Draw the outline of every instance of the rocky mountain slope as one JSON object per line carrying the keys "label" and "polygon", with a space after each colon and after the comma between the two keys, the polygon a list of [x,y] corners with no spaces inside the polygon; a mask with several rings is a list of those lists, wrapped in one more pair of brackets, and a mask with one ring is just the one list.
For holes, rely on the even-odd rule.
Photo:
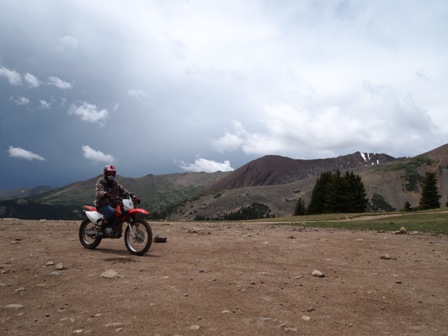
{"label": "rocky mountain slope", "polygon": [[210,191],[214,191],[234,189],[243,187],[254,186],[258,186],[275,185],[291,183],[295,181],[315,177],[324,172],[340,170],[345,171],[360,167],[383,164],[397,160],[388,154],[365,153],[357,152],[352,154],[332,158],[308,160],[295,159],[279,156],[268,155],[250,162],[219,180],[207,189]]}
{"label": "rocky mountain slope", "polygon": [[[95,184],[99,176],[90,179],[73,183],[58,189],[43,193],[33,197],[8,200],[0,202],[0,217],[12,217],[28,219],[73,219],[80,218],[82,214],[82,205],[93,205]],[[139,196],[142,202],[140,206],[152,212],[157,211],[200,195],[207,187],[227,174],[222,172],[214,173],[186,173],[159,175],[148,175],[138,178],[131,178],[119,176],[117,178],[127,189]]]}
{"label": "rocky mountain slope", "polygon": [[[395,159],[385,156],[389,159],[387,163],[371,165],[362,164],[345,169],[337,164],[338,160],[327,160],[333,165],[315,167],[307,166],[308,172],[316,172],[316,175],[305,178],[288,183],[271,185],[263,185],[249,186],[263,173],[267,181],[269,176],[274,176],[280,169],[284,170],[283,176],[290,176],[300,173],[282,168],[276,169],[258,169],[265,164],[264,158],[248,164],[238,171],[228,175],[209,188],[209,193],[176,209],[170,213],[171,219],[214,218],[249,207],[255,203],[267,205],[270,216],[285,216],[292,215],[297,200],[300,196],[308,205],[317,176],[320,170],[329,171],[333,169],[349,170],[361,176],[371,206],[376,205],[378,210],[383,211],[394,209],[399,210],[403,209],[407,201],[413,207],[417,207],[420,199],[420,184],[426,172],[431,171],[436,172],[441,205],[445,208],[448,198],[448,144],[435,149],[412,158]],[[229,186],[236,185],[236,183],[247,184],[239,188],[220,189],[215,186]],[[237,175],[244,179],[244,170],[252,177],[245,179],[245,183],[238,182]],[[353,160],[340,160],[339,162],[362,162],[354,160],[357,154],[347,156]],[[281,158],[279,162],[288,162],[292,167],[295,163],[286,158]],[[268,157],[269,167],[273,168],[272,157]],[[306,166],[309,162],[299,163]],[[320,159],[314,161],[321,163]]]}

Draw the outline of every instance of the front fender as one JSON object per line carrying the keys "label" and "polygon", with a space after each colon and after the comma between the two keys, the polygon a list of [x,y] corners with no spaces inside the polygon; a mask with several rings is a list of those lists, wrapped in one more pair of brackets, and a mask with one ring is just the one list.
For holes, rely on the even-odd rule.
{"label": "front fender", "polygon": [[140,213],[146,215],[147,215],[151,214],[146,210],[141,208],[133,208],[135,209],[130,209],[129,212],[130,215],[135,215],[133,214]]}

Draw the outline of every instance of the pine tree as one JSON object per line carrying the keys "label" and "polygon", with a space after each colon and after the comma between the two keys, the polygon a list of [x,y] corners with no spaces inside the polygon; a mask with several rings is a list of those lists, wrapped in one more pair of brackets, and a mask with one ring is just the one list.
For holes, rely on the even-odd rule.
{"label": "pine tree", "polygon": [[349,206],[350,212],[365,212],[368,202],[365,188],[359,175],[354,175],[352,171],[350,174],[347,174],[348,183],[349,187]]}
{"label": "pine tree", "polygon": [[323,172],[317,179],[314,187],[312,193],[310,202],[307,209],[307,214],[318,214],[323,213],[324,206],[325,202],[325,196],[327,192],[327,188],[332,178],[332,172]]}
{"label": "pine tree", "polygon": [[339,213],[348,212],[348,187],[347,180],[342,176],[340,171],[338,169],[335,174],[332,175],[331,182],[329,183],[325,197],[325,201],[323,209],[323,213],[332,213],[336,212]]}
{"label": "pine tree", "polygon": [[305,204],[301,196],[297,201],[294,211],[294,216],[298,216],[305,215],[306,207],[305,209]]}
{"label": "pine tree", "polygon": [[422,187],[421,198],[419,204],[419,209],[423,210],[430,209],[440,208],[440,203],[439,201],[441,197],[438,193],[437,182],[436,174],[432,172],[427,172],[422,182],[421,187]]}
{"label": "pine tree", "polygon": [[331,172],[323,173],[316,181],[315,187],[313,189],[310,204],[307,211],[309,214],[330,213],[339,212],[337,213],[356,212],[365,212],[368,202],[364,186],[360,177],[352,173],[346,172],[343,176],[339,170],[332,174]]}

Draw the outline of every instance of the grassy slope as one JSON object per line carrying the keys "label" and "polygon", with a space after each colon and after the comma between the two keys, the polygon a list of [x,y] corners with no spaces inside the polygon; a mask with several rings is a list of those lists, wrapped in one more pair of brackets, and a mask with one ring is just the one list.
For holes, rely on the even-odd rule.
{"label": "grassy slope", "polygon": [[399,231],[403,226],[409,232],[415,231],[428,233],[441,234],[448,234],[448,210],[442,211],[438,210],[413,212],[398,212],[383,214],[377,213],[347,214],[331,214],[307,216],[301,216],[287,217],[265,220],[270,222],[305,227],[315,227],[341,229],[360,230],[391,231]]}

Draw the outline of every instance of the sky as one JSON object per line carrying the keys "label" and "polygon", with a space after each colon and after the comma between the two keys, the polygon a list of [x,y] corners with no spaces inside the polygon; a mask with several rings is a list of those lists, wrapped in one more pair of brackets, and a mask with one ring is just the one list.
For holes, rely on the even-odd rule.
{"label": "sky", "polygon": [[98,176],[105,164],[114,163],[120,176],[135,177],[197,171],[231,171],[265,155],[279,155],[297,159],[327,158],[357,152],[386,153],[395,157],[414,156],[448,143],[448,0],[257,0],[87,0],[0,0],[0,190],[46,185],[57,187]]}

